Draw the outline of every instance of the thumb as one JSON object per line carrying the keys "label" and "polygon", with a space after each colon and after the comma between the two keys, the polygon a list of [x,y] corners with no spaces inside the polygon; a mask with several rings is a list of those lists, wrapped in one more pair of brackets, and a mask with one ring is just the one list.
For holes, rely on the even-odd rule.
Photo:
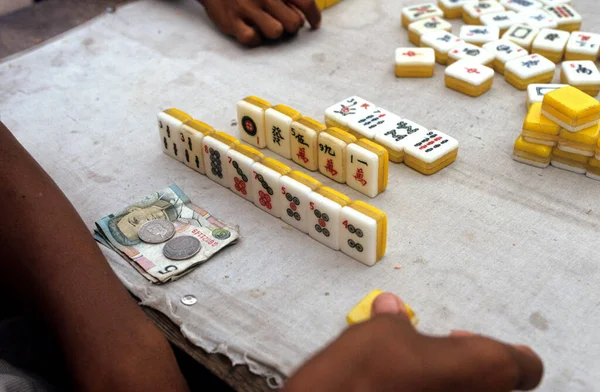
{"label": "thumb", "polygon": [[403,315],[408,318],[410,318],[407,311],[406,306],[402,300],[397,296],[393,293],[385,292],[376,297],[372,304],[371,313],[372,317],[379,315],[388,314],[399,314]]}

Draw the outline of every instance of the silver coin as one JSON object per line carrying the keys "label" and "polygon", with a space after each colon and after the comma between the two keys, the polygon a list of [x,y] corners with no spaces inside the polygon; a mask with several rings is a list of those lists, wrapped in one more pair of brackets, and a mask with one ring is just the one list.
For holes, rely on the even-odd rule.
{"label": "silver coin", "polygon": [[181,301],[184,305],[191,306],[197,303],[197,299],[195,296],[191,295],[184,295],[181,299]]}
{"label": "silver coin", "polygon": [[145,223],[139,228],[138,233],[138,237],[143,241],[147,243],[153,244],[157,244],[162,243],[172,238],[175,234],[175,226],[170,221],[161,219],[152,220]]}
{"label": "silver coin", "polygon": [[170,240],[165,244],[163,248],[163,252],[164,256],[170,259],[175,260],[185,260],[190,258],[195,255],[199,252],[201,248],[201,244],[199,240],[192,236],[180,236],[174,238]]}

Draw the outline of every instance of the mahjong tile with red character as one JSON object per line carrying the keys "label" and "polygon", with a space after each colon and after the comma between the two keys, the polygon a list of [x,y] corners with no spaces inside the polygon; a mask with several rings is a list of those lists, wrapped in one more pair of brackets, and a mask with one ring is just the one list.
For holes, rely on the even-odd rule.
{"label": "mahjong tile with red character", "polygon": [[504,7],[495,1],[491,0],[483,0],[481,1],[471,2],[463,5],[463,10],[462,14],[463,20],[466,24],[475,25],[481,24],[481,16],[483,15],[495,13],[505,11]]}
{"label": "mahjong tile with red character", "polygon": [[414,22],[410,24],[408,28],[409,32],[409,39],[414,45],[419,46],[422,35],[432,31],[444,31],[451,32],[452,26],[450,23],[439,17],[435,16],[422,19]]}
{"label": "mahjong tile with red character", "polygon": [[406,148],[405,164],[410,167],[424,174],[429,175],[435,173],[440,170],[449,165],[456,160],[459,146],[458,141],[452,137],[436,130],[431,130],[420,138],[411,138],[411,143]]}
{"label": "mahjong tile with red character", "polygon": [[570,37],[570,33],[561,30],[553,29],[542,29],[535,38],[532,44],[532,53],[538,53],[556,63],[562,61],[567,43]]}
{"label": "mahjong tile with red character", "polygon": [[386,128],[399,121],[400,117],[382,108],[377,108],[372,111],[360,117],[354,117],[349,123],[350,134],[351,132],[355,137],[360,138],[374,139],[376,133],[378,129]]}
{"label": "mahjong tile with red character", "polygon": [[546,12],[547,11],[556,18],[558,25],[558,29],[571,32],[579,30],[581,28],[582,18],[580,14],[571,6],[568,4],[562,4],[560,5],[552,5],[545,7]]}
{"label": "mahjong tile with red character", "polygon": [[186,113],[174,108],[159,112],[157,116],[161,144],[163,152],[173,158],[183,162],[184,156],[183,151],[181,151],[178,142],[179,132],[184,123],[185,122],[192,119],[192,117]]}
{"label": "mahjong tile with red character", "polygon": [[189,120],[184,123],[180,129],[178,139],[178,147],[179,151],[183,151],[183,163],[187,166],[200,173],[205,175],[205,169],[203,155],[202,141],[204,137],[212,135],[215,131],[212,127],[198,120]]}
{"label": "mahjong tile with red character", "polygon": [[382,211],[361,201],[356,201],[348,206],[343,206],[340,215],[339,243],[341,252],[368,266],[372,266],[382,258],[386,251],[387,233],[387,217]]}
{"label": "mahjong tile with red character", "polygon": [[204,163],[207,177],[219,184],[227,188],[232,180],[228,171],[227,154],[229,150],[240,143],[236,138],[222,132],[215,132],[214,134],[204,137],[202,141]]}
{"label": "mahjong tile with red character", "polygon": [[561,66],[561,83],[568,84],[577,88],[592,96],[596,96],[600,91],[600,73],[594,61],[584,60],[582,61],[564,61]]}
{"label": "mahjong tile with red character", "polygon": [[460,32],[460,38],[464,40],[465,42],[480,46],[486,43],[498,40],[499,39],[500,29],[495,26],[467,25],[462,25]]}
{"label": "mahjong tile with red character", "polygon": [[462,39],[455,35],[445,31],[435,31],[424,34],[421,38],[421,47],[428,47],[433,49],[435,53],[435,61],[443,65],[447,64],[448,58],[448,52],[455,46],[464,42]]}
{"label": "mahjong tile with red character", "polygon": [[256,149],[240,144],[227,151],[229,180],[230,180],[229,185],[230,190],[251,202],[253,201],[253,187],[252,176],[254,163],[259,162],[266,157]]}
{"label": "mahjong tile with red character", "polygon": [[318,138],[319,148],[318,157],[320,173],[335,181],[342,183],[346,183],[346,157],[348,144],[357,142],[357,138],[349,133],[337,128],[329,128],[319,134]]}
{"label": "mahjong tile with red character", "polygon": [[541,55],[537,54],[531,54],[531,55],[519,58],[509,61],[505,64],[505,80],[515,87],[521,90],[526,90],[528,85],[534,83],[549,83],[553,79],[555,71],[555,64]]}
{"label": "mahjong tile with red character", "polygon": [[283,209],[283,205],[288,203],[284,195],[280,192],[279,183],[282,176],[288,175],[292,171],[289,167],[274,159],[270,158],[266,158],[259,162],[253,163],[253,172],[251,178],[252,183],[253,202],[259,208],[278,218],[280,217]]}
{"label": "mahjong tile with red character", "polygon": [[589,32],[574,31],[571,35],[566,47],[565,60],[585,60],[596,61],[600,50],[600,34],[588,33]]}
{"label": "mahjong tile with red character", "polygon": [[395,49],[395,75],[398,77],[433,77],[435,61],[435,51],[431,48],[424,47],[422,48],[408,48],[403,47]]}
{"label": "mahjong tile with red character", "polygon": [[266,143],[265,114],[266,109],[270,107],[270,103],[260,98],[254,96],[250,96],[237,103],[237,118],[239,129],[240,139],[258,148],[266,148]]}
{"label": "mahjong tile with red character", "polygon": [[540,29],[520,23],[512,26],[503,34],[502,38],[509,40],[515,43],[525,49],[530,51],[532,42],[536,37],[540,30]]}
{"label": "mahjong tile with red character", "polygon": [[346,167],[347,173],[346,184],[352,188],[372,198],[376,196],[383,191],[387,187],[388,175],[388,166],[389,154],[385,148],[367,139],[360,139],[355,143],[349,144],[347,148]]}
{"label": "mahjong tile with red character", "polygon": [[348,121],[354,117],[361,116],[375,108],[375,105],[357,96],[352,96],[329,107],[325,112],[325,122],[328,127],[336,127],[348,131]]}
{"label": "mahjong tile with red character", "polygon": [[406,119],[400,119],[394,124],[390,124],[383,128],[381,128],[376,132],[374,141],[388,150],[389,160],[396,163],[400,163],[404,161],[404,148],[410,141],[410,137],[413,135],[418,135],[428,131],[428,129],[421,125]]}
{"label": "mahjong tile with red character", "polygon": [[461,43],[453,48],[449,53],[449,59],[448,63],[451,64],[457,61],[464,59],[468,59],[487,66],[491,66],[494,60],[495,56],[491,53],[485,49],[472,44],[466,43]]}
{"label": "mahjong tile with red character", "polygon": [[492,87],[494,74],[493,69],[473,61],[464,59],[454,63],[446,68],[445,73],[445,84],[447,87],[473,97],[477,97],[488,91]]}
{"label": "mahjong tile with red character", "polygon": [[287,159],[291,159],[291,123],[301,118],[301,114],[297,111],[285,105],[277,105],[267,109],[265,112],[266,144],[268,149]]}
{"label": "mahjong tile with red character", "polygon": [[523,12],[528,10],[542,8],[542,3],[536,0],[500,0],[501,5],[505,7],[506,9],[511,10],[517,12]]}
{"label": "mahjong tile with red character", "polygon": [[309,195],[309,213],[307,216],[309,223],[309,229],[308,234],[314,239],[335,250],[339,250],[339,242],[340,214],[342,207],[349,205],[352,201],[349,197],[328,187],[321,187]]}
{"label": "mahjong tile with red character", "polygon": [[301,172],[293,171],[287,175],[280,177],[279,184],[279,191],[283,197],[280,215],[281,219],[288,224],[305,233],[309,233],[309,221],[308,217],[309,209],[309,197],[312,192],[317,190],[322,185],[317,180]]}
{"label": "mahjong tile with red character", "polygon": [[462,8],[464,4],[471,3],[475,0],[438,0],[438,4],[444,13],[444,18],[451,19],[461,18],[462,13]]}
{"label": "mahjong tile with red character", "polygon": [[315,120],[305,116],[293,122],[291,126],[291,150],[292,160],[298,164],[309,170],[314,171],[318,170],[318,134],[326,129],[325,125]]}
{"label": "mahjong tile with red character", "polygon": [[526,56],[530,53],[513,42],[503,39],[491,42],[484,45],[482,47],[495,55],[495,59],[493,63],[493,67],[496,72],[503,74],[506,62],[517,58]]}
{"label": "mahjong tile with red character", "polygon": [[502,11],[500,12],[482,15],[480,19],[482,25],[491,26],[497,26],[502,34],[504,32],[514,24],[519,23],[518,14],[513,11]]}
{"label": "mahjong tile with red character", "polygon": [[406,7],[402,9],[402,14],[401,21],[403,26],[407,28],[409,24],[413,22],[424,18],[436,16],[439,17],[443,17],[443,11],[433,3],[426,3],[422,4],[416,5]]}

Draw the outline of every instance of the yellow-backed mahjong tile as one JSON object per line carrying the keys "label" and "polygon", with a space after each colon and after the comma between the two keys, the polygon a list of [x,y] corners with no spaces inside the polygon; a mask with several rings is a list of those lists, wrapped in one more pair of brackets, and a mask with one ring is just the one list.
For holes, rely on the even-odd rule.
{"label": "yellow-backed mahjong tile", "polygon": [[529,84],[527,90],[527,101],[526,101],[528,109],[530,108],[533,103],[542,103],[545,94],[555,90],[567,86],[564,84]]}
{"label": "yellow-backed mahjong tile", "polygon": [[452,48],[448,54],[448,64],[450,65],[457,61],[462,60],[469,60],[491,67],[495,58],[494,54],[491,53],[485,49],[469,43],[464,42],[459,44]]}
{"label": "yellow-backed mahjong tile", "polygon": [[600,124],[596,123],[595,125],[577,132],[573,132],[563,129],[560,132],[559,137],[558,148],[563,151],[590,157],[594,156],[597,144],[600,134]]}
{"label": "yellow-backed mahjong tile", "polygon": [[444,14],[444,18],[449,19],[456,19],[462,17],[462,9],[463,5],[474,1],[472,0],[438,0],[438,7],[442,10]]}
{"label": "yellow-backed mahjong tile", "polygon": [[[369,320],[371,317],[372,304],[379,295],[384,292],[380,290],[373,290],[365,297],[354,307],[350,311],[347,315],[346,320],[348,325],[352,325],[360,323]],[[412,308],[407,304],[405,304],[405,308],[410,320],[412,324],[416,326],[419,321]]]}
{"label": "yellow-backed mahjong tile", "polygon": [[346,164],[347,174],[346,182],[348,186],[372,198],[376,196],[383,191],[387,187],[388,177],[388,162],[389,156],[387,150],[383,147],[367,139],[360,139],[355,143],[349,144],[347,148]]}
{"label": "yellow-backed mahjong tile", "polygon": [[541,29],[532,44],[532,53],[538,53],[542,55],[555,63],[562,61],[565,51],[566,45],[570,37],[570,33],[561,30],[553,29]]}
{"label": "yellow-backed mahjong tile", "polygon": [[522,136],[519,136],[515,142],[513,152],[513,160],[540,168],[545,168],[550,164],[551,158],[552,147],[547,145],[539,144],[526,141]]}
{"label": "yellow-backed mahjong tile", "polygon": [[493,62],[493,67],[495,71],[501,74],[504,74],[506,62],[522,57],[529,55],[527,51],[511,41],[505,39],[501,39],[496,41],[490,42],[483,45],[484,49],[495,55],[495,58]]}
{"label": "yellow-backed mahjong tile", "polygon": [[437,16],[438,17],[443,17],[443,11],[433,3],[426,3],[422,4],[416,5],[406,7],[401,10],[402,14],[401,21],[403,26],[407,29],[409,24],[415,21],[429,17]]}
{"label": "yellow-backed mahjong tile", "polygon": [[525,12],[529,10],[542,8],[542,3],[536,0],[500,0],[500,4],[507,9],[517,12]]}
{"label": "yellow-backed mahjong tile", "polygon": [[583,60],[596,61],[600,50],[600,34],[591,33],[587,32],[575,31],[571,35],[566,47],[565,60],[575,61],[576,60]]}
{"label": "yellow-backed mahjong tile", "polygon": [[293,171],[287,175],[280,177],[279,184],[279,190],[283,197],[280,215],[281,219],[288,224],[305,233],[309,233],[309,228],[310,220],[308,219],[309,209],[309,195],[321,187],[321,183],[310,176],[298,171]]}
{"label": "yellow-backed mahjong tile", "polygon": [[228,171],[227,154],[229,150],[239,144],[240,144],[239,140],[234,137],[222,132],[216,132],[211,135],[204,137],[202,141],[204,164],[207,177],[228,189],[231,179]]}
{"label": "yellow-backed mahjong tile", "polygon": [[328,127],[336,127],[346,131],[348,131],[348,121],[356,116],[361,116],[375,108],[375,105],[357,96],[352,96],[329,107],[325,112],[325,122]]}
{"label": "yellow-backed mahjong tile", "polygon": [[495,1],[491,0],[483,0],[481,1],[477,1],[469,2],[463,5],[462,16],[463,20],[465,24],[474,25],[478,25],[482,23],[480,19],[482,15],[500,12],[505,11],[504,7]]}
{"label": "yellow-backed mahjong tile", "polygon": [[558,27],[558,23],[556,19],[548,12],[540,8],[536,8],[519,12],[520,23],[531,26],[541,29],[554,29]]}
{"label": "yellow-backed mahjong tile", "polygon": [[350,120],[348,124],[349,130],[348,132],[358,138],[374,139],[377,130],[389,127],[396,123],[400,120],[400,117],[382,108],[377,108],[361,116],[356,116]]}
{"label": "yellow-backed mahjong tile", "polygon": [[340,183],[346,183],[346,157],[348,144],[357,142],[357,138],[349,133],[337,128],[329,128],[318,135],[319,150],[318,154],[319,170],[322,174]]}
{"label": "yellow-backed mahjong tile", "polygon": [[576,132],[590,127],[597,123],[600,118],[600,102],[594,98],[574,87],[567,86],[548,93],[544,96],[542,106],[542,113],[551,120],[558,124],[563,128],[572,132]]}
{"label": "yellow-backed mahjong tile", "polygon": [[418,138],[411,138],[409,143],[405,148],[405,164],[423,174],[429,175],[433,174],[446,167],[455,161],[457,157],[459,144],[457,140],[450,136],[436,130],[431,130]]}
{"label": "yellow-backed mahjong tile", "polygon": [[566,61],[561,64],[561,83],[568,84],[575,87],[592,96],[596,96],[600,91],[600,72],[594,61],[586,60],[578,61]]}
{"label": "yellow-backed mahjong tile", "polygon": [[530,108],[523,124],[522,136],[524,140],[528,142],[541,144],[550,146],[554,146],[557,144],[561,127],[557,124],[550,120],[542,114],[542,103],[533,103]]}
{"label": "yellow-backed mahjong tile", "polygon": [[281,177],[289,174],[293,170],[284,164],[272,158],[265,158],[260,162],[253,163],[253,172],[251,177],[252,185],[253,202],[258,207],[272,215],[278,218],[281,216],[283,205],[288,203],[284,196],[280,191],[279,181]]}
{"label": "yellow-backed mahjong tile", "polygon": [[566,31],[571,32],[579,30],[581,28],[582,18],[580,14],[576,12],[574,8],[568,4],[559,4],[555,5],[549,5],[544,9],[547,11],[556,19],[558,24],[558,29]]}
{"label": "yellow-backed mahjong tile", "polygon": [[491,13],[480,16],[480,21],[482,25],[490,26],[494,26],[498,27],[501,35],[505,33],[512,25],[520,22],[519,18],[517,13],[513,11],[501,11],[499,12]]}
{"label": "yellow-backed mahjong tile", "polygon": [[197,120],[193,119],[185,122],[180,128],[178,138],[178,150],[183,152],[183,163],[194,170],[205,175],[205,169],[203,155],[202,141],[205,136],[209,136],[216,131],[209,125]]}
{"label": "yellow-backed mahjong tile", "polygon": [[396,77],[430,77],[434,75],[435,55],[434,49],[429,48],[397,48],[395,51],[395,73]]}
{"label": "yellow-backed mahjong tile", "polygon": [[499,40],[500,30],[497,26],[466,25],[462,25],[460,31],[460,38],[466,42],[478,46],[482,46],[487,43]]}
{"label": "yellow-backed mahjong tile", "polygon": [[549,83],[553,79],[555,71],[555,64],[551,61],[539,54],[533,54],[508,61],[505,65],[505,73],[504,71],[505,80],[519,90],[526,90],[528,85],[534,83]]}
{"label": "yellow-backed mahjong tile", "polygon": [[323,9],[327,8],[327,0],[315,0],[316,5],[317,5],[320,10],[325,10]]}
{"label": "yellow-backed mahjong tile", "polygon": [[532,43],[538,34],[540,30],[536,27],[530,26],[520,23],[512,26],[503,34],[502,38],[509,40],[515,43],[526,50],[530,52]]}
{"label": "yellow-backed mahjong tile", "polygon": [[309,229],[308,234],[314,239],[335,250],[339,250],[340,214],[342,207],[349,205],[352,201],[349,197],[328,187],[320,187],[309,195],[309,213],[307,216],[309,223]]}
{"label": "yellow-backed mahjong tile", "polygon": [[420,45],[421,37],[425,34],[429,32],[436,31],[442,31],[451,32],[452,26],[450,23],[439,17],[433,16],[416,21],[411,23],[408,28],[409,34],[409,41],[418,46]]}
{"label": "yellow-backed mahjong tile", "polygon": [[435,53],[435,60],[440,64],[445,65],[448,61],[448,52],[455,46],[465,41],[453,34],[443,31],[434,31],[424,34],[421,38],[421,47],[428,47],[433,49]]}
{"label": "yellow-backed mahjong tile", "polygon": [[291,159],[291,123],[301,118],[301,113],[285,105],[280,104],[269,108],[265,111],[266,145],[268,149],[287,159]]}
{"label": "yellow-backed mahjong tile", "polygon": [[254,148],[245,145],[239,144],[231,148],[227,153],[228,160],[229,186],[230,190],[249,201],[253,202],[253,184],[252,180],[253,168],[254,163],[259,162],[265,158],[263,154]]}
{"label": "yellow-backed mahjong tile", "polygon": [[384,256],[386,250],[387,230],[387,218],[384,212],[368,204],[361,201],[356,201],[348,206],[342,207],[340,213],[339,242],[340,250],[347,255],[368,266],[372,266]]}
{"label": "yellow-backed mahjong tile", "polygon": [[162,149],[164,153],[182,162],[184,158],[183,151],[180,151],[178,143],[179,132],[184,122],[192,119],[192,117],[186,113],[175,108],[171,108],[158,113],[157,116]]}
{"label": "yellow-backed mahjong tile", "polygon": [[305,116],[291,123],[291,150],[292,160],[298,164],[309,170],[314,171],[318,170],[318,135],[327,128],[325,125],[311,118]]}
{"label": "yellow-backed mahjong tile", "polygon": [[551,165],[558,168],[580,174],[585,174],[587,169],[588,162],[590,158],[586,156],[581,155],[564,151],[559,149],[558,147],[554,147],[552,151],[551,161]]}
{"label": "yellow-backed mahjong tile", "polygon": [[445,85],[449,88],[453,89],[467,95],[474,97],[480,96],[491,88],[493,83],[494,72],[491,68],[468,59],[464,59],[454,63],[446,68],[445,73]]}
{"label": "yellow-backed mahjong tile", "polygon": [[260,98],[254,96],[250,96],[237,103],[237,118],[240,136],[240,139],[258,148],[265,148],[267,138],[265,124],[265,110],[272,106],[270,103]]}
{"label": "yellow-backed mahjong tile", "polygon": [[586,174],[587,177],[600,181],[600,160],[599,160],[595,158],[591,158],[588,162],[588,164]]}
{"label": "yellow-backed mahjong tile", "polygon": [[405,147],[413,137],[418,137],[429,130],[423,126],[406,119],[398,119],[398,121],[383,128],[378,129],[376,132],[374,141],[378,144],[387,149],[390,161],[397,163],[400,163],[404,161],[405,151],[404,152]]}

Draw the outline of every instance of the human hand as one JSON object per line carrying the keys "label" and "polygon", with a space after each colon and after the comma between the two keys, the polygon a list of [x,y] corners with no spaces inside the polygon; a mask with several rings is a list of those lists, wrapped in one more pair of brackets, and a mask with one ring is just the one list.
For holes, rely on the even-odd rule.
{"label": "human hand", "polygon": [[204,6],[208,15],[222,32],[237,39],[241,43],[248,46],[259,46],[264,39],[275,40],[279,38],[285,33],[294,34],[303,26],[306,18],[312,28],[318,28],[321,20],[321,13],[314,0],[199,0]]}
{"label": "human hand", "polygon": [[310,360],[290,379],[285,388],[285,392],[291,392],[315,390],[322,391],[358,391],[381,392],[386,391],[421,392],[425,391],[462,392],[506,392],[514,390],[531,390],[539,384],[543,373],[543,365],[539,357],[528,347],[506,344],[467,332],[457,332],[447,337],[431,337],[418,333],[411,324],[402,301],[393,294],[383,293],[372,304],[372,320],[348,328],[339,338]]}

